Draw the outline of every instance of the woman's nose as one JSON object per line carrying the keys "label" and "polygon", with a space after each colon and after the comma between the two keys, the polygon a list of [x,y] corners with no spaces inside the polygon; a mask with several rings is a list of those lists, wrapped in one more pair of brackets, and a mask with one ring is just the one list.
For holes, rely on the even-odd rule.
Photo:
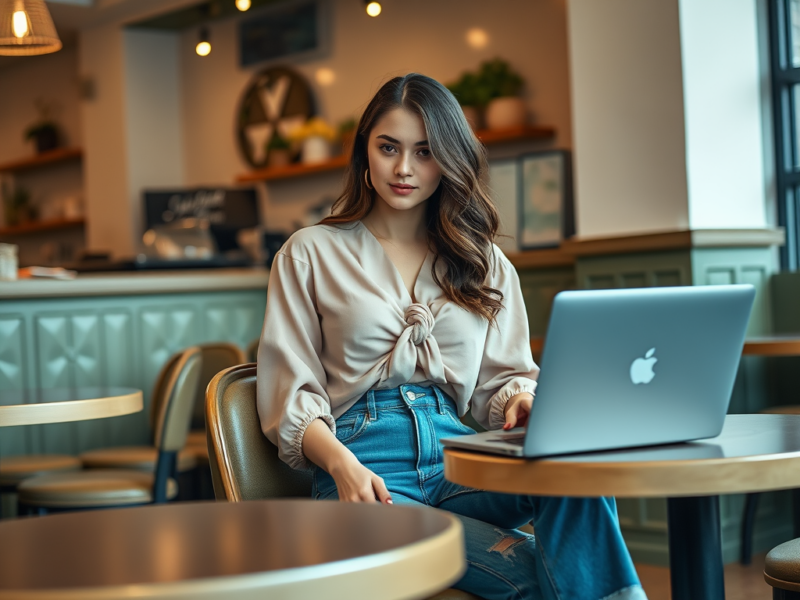
{"label": "woman's nose", "polygon": [[405,153],[400,155],[395,168],[395,174],[400,177],[405,177],[409,176],[413,174],[411,163],[411,157]]}

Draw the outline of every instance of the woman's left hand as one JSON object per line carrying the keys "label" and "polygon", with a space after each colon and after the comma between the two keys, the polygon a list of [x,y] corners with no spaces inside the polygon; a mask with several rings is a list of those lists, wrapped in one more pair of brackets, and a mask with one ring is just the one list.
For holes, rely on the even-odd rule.
{"label": "woman's left hand", "polygon": [[523,392],[510,398],[504,408],[505,422],[502,430],[508,430],[516,427],[520,427],[526,424],[531,411],[533,399],[533,395],[528,392]]}

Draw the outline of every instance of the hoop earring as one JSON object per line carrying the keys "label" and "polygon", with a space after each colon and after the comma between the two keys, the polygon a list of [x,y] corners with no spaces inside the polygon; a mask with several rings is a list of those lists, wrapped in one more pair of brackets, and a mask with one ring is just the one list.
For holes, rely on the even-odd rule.
{"label": "hoop earring", "polygon": [[370,184],[369,175],[369,169],[365,169],[365,183],[368,189],[373,190],[374,190],[374,187]]}

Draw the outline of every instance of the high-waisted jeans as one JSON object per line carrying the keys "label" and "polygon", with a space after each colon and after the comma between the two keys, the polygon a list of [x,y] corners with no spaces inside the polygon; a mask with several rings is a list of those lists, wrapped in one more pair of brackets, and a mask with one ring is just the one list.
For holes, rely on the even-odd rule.
{"label": "high-waisted jeans", "polygon": [[[465,529],[467,572],[455,587],[488,599],[629,600],[646,599],[620,531],[614,498],[571,498],[516,495],[482,491],[447,482],[444,477],[441,438],[473,433],[470,428],[459,422],[454,401],[437,387],[408,384],[394,389],[369,391],[336,421],[336,437],[351,450],[364,466],[383,478],[395,504],[420,504],[450,511],[459,517]],[[313,496],[318,499],[337,499],[337,492],[333,478],[318,467],[314,472]],[[530,521],[536,533],[530,535],[515,529]]]}

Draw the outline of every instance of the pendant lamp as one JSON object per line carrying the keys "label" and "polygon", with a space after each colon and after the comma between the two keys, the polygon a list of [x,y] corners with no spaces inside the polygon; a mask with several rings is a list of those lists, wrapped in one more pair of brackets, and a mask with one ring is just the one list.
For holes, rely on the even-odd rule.
{"label": "pendant lamp", "polygon": [[43,0],[0,0],[0,55],[20,56],[45,54],[58,51],[62,46],[49,12]]}

